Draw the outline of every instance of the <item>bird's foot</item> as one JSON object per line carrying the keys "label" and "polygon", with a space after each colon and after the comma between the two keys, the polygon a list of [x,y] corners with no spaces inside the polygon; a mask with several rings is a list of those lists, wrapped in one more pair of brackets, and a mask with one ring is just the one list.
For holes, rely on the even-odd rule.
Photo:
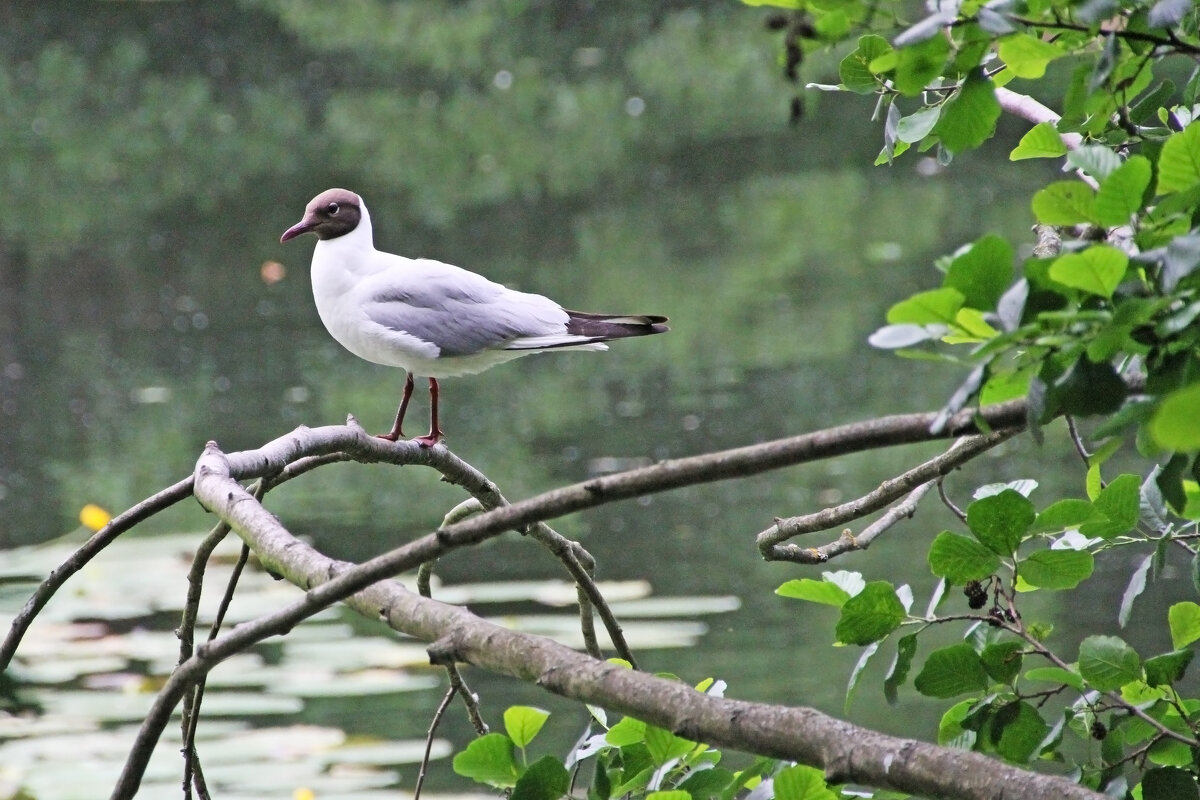
{"label": "bird's foot", "polygon": [[403,434],[398,431],[394,430],[388,433],[378,434],[374,437],[392,442],[396,442]]}
{"label": "bird's foot", "polygon": [[416,443],[421,447],[428,448],[437,444],[443,439],[443,433],[439,430],[435,429],[428,434],[416,437],[412,441]]}

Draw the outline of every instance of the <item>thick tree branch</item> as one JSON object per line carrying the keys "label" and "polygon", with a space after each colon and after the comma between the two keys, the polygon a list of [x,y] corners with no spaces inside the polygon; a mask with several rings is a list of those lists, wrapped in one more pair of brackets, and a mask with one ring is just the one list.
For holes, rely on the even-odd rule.
{"label": "thick tree branch", "polygon": [[626,713],[691,739],[822,767],[832,782],[855,782],[927,796],[978,799],[1012,795],[1034,800],[1100,798],[1097,794],[1065,779],[1028,772],[976,754],[888,736],[845,723],[811,709],[775,706],[711,697],[684,685],[602,662],[541,637],[506,630],[474,616],[467,610],[424,598],[385,578],[389,571],[414,567],[437,549],[483,539],[487,517],[502,518],[517,504],[466,520],[354,568],[332,560],[295,539],[234,480],[222,455],[210,447],[197,465],[197,496],[217,513],[253,548],[267,567],[307,590],[304,598],[276,612],[243,625],[203,647],[168,680],[145,721],[113,798],[129,798],[136,790],[153,745],[183,692],[219,661],[268,636],[280,633],[339,598],[367,617],[382,618],[394,629],[435,644],[436,662],[460,661],[532,682],[561,695]]}

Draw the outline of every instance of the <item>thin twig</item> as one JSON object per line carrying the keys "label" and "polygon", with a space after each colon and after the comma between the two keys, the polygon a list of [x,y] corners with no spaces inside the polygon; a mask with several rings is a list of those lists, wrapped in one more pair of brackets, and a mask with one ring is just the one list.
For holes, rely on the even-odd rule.
{"label": "thin twig", "polygon": [[1090,460],[1092,455],[1088,450],[1079,431],[1075,420],[1072,415],[1065,415],[1065,418],[1070,438],[1076,451],[1080,456],[1084,463],[1085,467],[1090,466]]}
{"label": "thin twig", "polygon": [[[198,615],[204,576],[209,559],[217,546],[223,541],[230,531],[228,524],[219,522],[197,548],[187,577],[188,585],[181,622],[175,633],[180,641],[178,664],[182,664],[193,655],[195,626]],[[189,692],[183,697],[181,723],[181,736],[185,743],[183,750],[184,767],[182,784],[185,800],[191,797],[193,775],[199,772],[198,758],[193,745],[188,745],[194,708],[195,692]]]}
{"label": "thin twig", "polygon": [[419,800],[421,792],[431,757],[432,746],[437,728],[449,705],[457,691],[455,686],[451,685],[444,695],[432,718],[427,734],[424,753],[420,765],[414,791],[413,800]]}
{"label": "thin twig", "polygon": [[[208,800],[209,796],[201,770],[195,747],[195,738],[197,733],[201,708],[206,687],[207,674],[198,681],[193,691],[191,707],[185,728],[184,743],[185,765],[194,760],[194,780],[201,800]],[[217,637],[241,574],[248,560],[250,552],[249,546],[243,543],[240,549],[239,557],[229,578],[214,621],[210,627],[207,641],[211,642]],[[254,498],[259,501],[265,492],[264,482],[260,481],[252,489]]]}
{"label": "thin twig", "polygon": [[598,659],[603,657],[602,652],[597,639],[593,613],[593,607],[589,598],[588,594],[582,586],[577,585],[577,598],[580,620],[580,625],[586,653]]}
{"label": "thin twig", "polygon": [[489,727],[483,719],[480,710],[477,695],[472,692],[456,667],[450,665],[447,669],[450,680],[451,687],[456,689],[459,696],[462,700],[467,711],[468,717],[477,735],[482,736],[489,732]]}
{"label": "thin twig", "polygon": [[190,496],[193,489],[193,478],[190,476],[155,494],[118,515],[69,556],[65,561],[48,574],[12,620],[8,633],[0,646],[0,672],[6,671],[24,635],[36,617],[63,584],[87,564],[100,552],[120,535],[142,521]]}
{"label": "thin twig", "polygon": [[[430,737],[418,780],[416,793],[418,796],[428,760],[433,731],[451,698],[456,692],[462,697],[469,719],[480,736],[486,734],[488,729],[481,716],[476,698],[465,684],[456,665],[452,663],[445,665],[450,688],[445,699],[439,708],[430,729]],[[483,506],[477,498],[472,497],[458,504],[445,515],[440,526],[441,529],[483,511]],[[421,564],[419,568],[416,582],[418,591],[423,597],[431,598],[431,580],[436,559],[432,559]]]}
{"label": "thin twig", "polygon": [[969,460],[994,447],[1019,433],[1022,428],[1010,427],[987,434],[961,438],[942,454],[882,483],[872,492],[838,506],[810,514],[784,519],[777,519],[774,525],[758,534],[756,540],[764,558],[773,559],[775,548],[788,539],[802,534],[829,529],[860,518],[881,508],[914,489],[949,472]]}
{"label": "thin twig", "polygon": [[595,611],[600,617],[618,656],[637,668],[637,662],[625,638],[621,625],[594,581],[595,561],[589,552],[578,543],[563,536],[542,521],[530,527],[528,535],[546,546],[565,566],[575,582],[581,599],[580,609],[582,632],[590,652],[593,647],[599,654],[599,646],[595,636],[594,623],[591,618],[591,612]]}
{"label": "thin twig", "polygon": [[782,561],[804,564],[822,564],[847,552],[867,549],[876,538],[901,520],[911,518],[921,499],[935,486],[935,481],[931,481],[916,488],[902,501],[891,508],[887,512],[856,536],[848,529],[843,530],[838,539],[820,547],[806,548],[791,544],[778,545],[772,548],[769,560]]}
{"label": "thin twig", "polygon": [[942,475],[937,480],[937,487],[940,499],[943,503],[961,522],[965,524],[967,520],[965,512],[952,501],[945,490],[944,484],[946,476]]}

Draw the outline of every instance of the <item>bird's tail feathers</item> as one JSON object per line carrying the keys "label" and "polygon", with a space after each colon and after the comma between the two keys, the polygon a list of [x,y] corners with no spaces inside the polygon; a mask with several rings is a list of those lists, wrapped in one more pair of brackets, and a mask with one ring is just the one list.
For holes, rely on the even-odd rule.
{"label": "bird's tail feathers", "polygon": [[665,324],[668,320],[666,316],[650,315],[609,315],[572,311],[568,310],[567,332],[573,335],[586,337],[599,341],[636,336],[649,335],[667,332],[670,328]]}

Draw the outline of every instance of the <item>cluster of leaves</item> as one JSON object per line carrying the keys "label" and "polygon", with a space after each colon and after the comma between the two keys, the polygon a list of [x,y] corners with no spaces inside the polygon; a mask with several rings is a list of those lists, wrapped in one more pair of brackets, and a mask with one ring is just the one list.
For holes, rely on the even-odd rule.
{"label": "cluster of leaves", "polygon": [[[938,4],[935,13],[904,29],[888,40],[874,32],[862,35],[840,65],[840,83],[817,88],[875,95],[884,119],[884,145],[877,163],[889,163],[907,150],[934,151],[940,164],[991,139],[1003,107],[997,90],[1006,84],[1036,87],[1040,95],[1062,88],[1057,114],[1015,91],[1005,94],[1010,111],[1038,121],[1011,152],[1011,159],[1064,158],[1076,177],[1051,183],[1034,193],[1031,206],[1035,223],[1055,230],[1054,243],[1022,261],[1014,284],[1014,244],[988,234],[938,262],[943,285],[895,304],[872,344],[969,366],[969,374],[946,406],[947,416],[972,401],[991,402],[1027,394],[1034,428],[1058,415],[1112,415],[1096,436],[1101,439],[1135,430],[1142,453],[1166,462],[1158,482],[1173,509],[1182,509],[1200,466],[1193,455],[1200,445],[1200,249],[1200,125],[1193,125],[1200,88],[1198,10],[1191,2],[1072,3],[1055,1],[1003,2]],[[769,0],[810,21],[804,28],[818,45],[847,38],[881,22],[881,7],[876,3]],[[1185,56],[1190,74],[1172,59]],[[907,114],[901,106],[919,104]]]}
{"label": "cluster of leaves", "polygon": [[[1030,422],[1036,426],[1062,415],[1110,415],[1093,435],[1099,441],[1135,430],[1142,453],[1166,461],[1158,482],[1172,507],[1181,511],[1196,482],[1184,478],[1198,466],[1188,452],[1200,449],[1200,324],[1200,234],[1193,229],[1196,202],[1200,195],[1200,125],[1169,136],[1151,156],[1133,155],[1123,160],[1105,145],[1087,145],[1070,152],[1067,160],[1087,179],[1057,181],[1035,193],[1031,206],[1038,222],[1045,226],[1122,227],[1132,239],[1132,249],[1111,245],[1104,232],[1065,243],[1060,252],[1025,259],[1019,279],[1013,285],[1013,247],[1001,237],[987,235],[942,261],[942,286],[905,299],[888,310],[887,325],[872,336],[871,343],[915,355],[930,354],[906,349],[923,342],[949,346],[932,356],[971,366],[971,370],[944,410],[949,415],[973,399],[986,403],[1024,395],[1030,399]],[[1013,156],[1022,156],[1049,126],[1041,124],[1024,137]]]}
{"label": "cluster of leaves", "polygon": [[[825,573],[822,579],[792,579],[778,589],[780,595],[840,608],[835,632],[838,643],[866,647],[848,684],[847,705],[867,663],[885,641],[897,633],[894,658],[882,685],[887,701],[895,703],[916,659],[922,638],[948,623],[968,623],[962,639],[930,651],[911,683],[917,693],[940,701],[970,695],[945,710],[936,736],[940,744],[979,750],[1022,765],[1039,759],[1071,763],[1084,784],[1104,790],[1125,789],[1124,768],[1130,762],[1150,764],[1141,777],[1144,798],[1178,796],[1147,788],[1183,780],[1195,788],[1194,779],[1182,770],[1193,768],[1195,748],[1200,747],[1200,698],[1186,696],[1180,686],[1194,653],[1187,647],[1200,638],[1200,605],[1187,600],[1171,606],[1166,620],[1174,650],[1145,658],[1118,636],[1092,635],[1084,639],[1073,662],[1054,651],[1052,624],[1023,618],[1024,597],[1039,591],[1070,591],[1092,575],[1097,554],[1117,548],[1151,545],[1122,597],[1119,619],[1125,625],[1151,571],[1163,562],[1166,548],[1180,536],[1194,535],[1194,524],[1177,531],[1164,530],[1162,521],[1167,510],[1153,480],[1126,473],[1101,487],[1097,470],[1087,498],[1061,499],[1038,511],[1028,497],[1038,484],[1031,480],[981,487],[963,515],[968,534],[944,530],[933,539],[927,556],[931,570],[940,580],[923,615],[912,612],[913,590],[848,572]],[[969,609],[938,612],[951,602],[950,586],[962,587]]]}
{"label": "cluster of leaves", "polygon": [[[546,710],[517,705],[504,711],[505,733],[489,733],[472,741],[453,761],[454,772],[483,784],[508,791],[512,800],[551,800],[579,794],[571,791],[579,769],[591,762],[590,782],[586,791],[587,800],[633,797],[649,800],[730,800],[751,790],[763,800],[834,800],[835,794],[828,788],[820,770],[800,765],[785,766],[766,758],[756,759],[748,768],[735,771],[720,766],[721,752],[628,716],[610,725],[605,710],[589,705],[592,723],[603,730],[593,735],[591,726],[565,761],[548,754],[530,763],[527,749],[550,715]],[[708,678],[695,688],[706,693],[721,693],[725,684]]]}

